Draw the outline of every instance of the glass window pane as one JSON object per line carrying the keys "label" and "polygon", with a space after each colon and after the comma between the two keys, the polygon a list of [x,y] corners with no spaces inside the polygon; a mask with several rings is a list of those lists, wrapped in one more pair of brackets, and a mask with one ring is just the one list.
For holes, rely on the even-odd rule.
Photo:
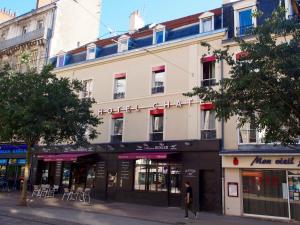
{"label": "glass window pane", "polygon": [[153,75],[153,87],[163,87],[164,85],[165,73],[164,71],[162,72],[154,72]]}
{"label": "glass window pane", "polygon": [[126,79],[124,78],[120,79],[115,79],[115,93],[125,93],[125,91]]}
{"label": "glass window pane", "polygon": [[146,171],[147,173],[146,165],[136,165],[135,168],[135,176],[134,189],[137,190],[146,190]]}
{"label": "glass window pane", "polygon": [[205,110],[204,112],[203,110],[203,115],[202,130],[214,130],[215,128],[215,111],[213,110]]}
{"label": "glass window pane", "polygon": [[180,165],[171,165],[170,168],[170,192],[173,193],[180,193],[181,191],[181,176],[182,166]]}
{"label": "glass window pane", "polygon": [[212,30],[212,19],[210,18],[206,19],[203,19],[202,24],[203,28],[202,26],[203,29],[203,32],[207,32]]}
{"label": "glass window pane", "polygon": [[152,129],[153,132],[163,132],[163,116],[161,115],[159,116],[153,116]]}
{"label": "glass window pane", "polygon": [[123,118],[119,118],[117,119],[113,119],[113,135],[122,135],[123,129]]}
{"label": "glass window pane", "polygon": [[69,164],[65,164],[63,165],[62,178],[62,185],[66,187],[69,187],[71,172],[71,165]]}
{"label": "glass window pane", "polygon": [[163,43],[164,41],[164,31],[163,30],[161,31],[156,32],[156,44]]}

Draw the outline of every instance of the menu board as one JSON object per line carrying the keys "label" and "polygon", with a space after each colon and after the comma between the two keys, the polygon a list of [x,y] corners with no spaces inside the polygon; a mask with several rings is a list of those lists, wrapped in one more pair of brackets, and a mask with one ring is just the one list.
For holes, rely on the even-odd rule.
{"label": "menu board", "polygon": [[106,177],[106,166],[105,162],[98,162],[97,164],[96,177],[101,179],[105,179]]}
{"label": "menu board", "polygon": [[56,165],[55,175],[56,177],[60,177],[61,175],[62,162],[57,162]]}
{"label": "menu board", "polygon": [[130,162],[128,161],[123,161],[121,162],[120,177],[121,179],[128,180],[130,177]]}
{"label": "menu board", "polygon": [[289,177],[289,192],[290,200],[293,201],[300,201],[300,177],[294,176],[296,177]]}

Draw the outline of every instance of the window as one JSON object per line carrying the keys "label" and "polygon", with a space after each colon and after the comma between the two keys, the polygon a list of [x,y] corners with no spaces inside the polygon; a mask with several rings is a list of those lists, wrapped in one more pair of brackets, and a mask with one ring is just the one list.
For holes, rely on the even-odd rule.
{"label": "window", "polygon": [[161,25],[158,25],[154,28],[153,33],[153,44],[159,44],[165,42],[165,26]]}
{"label": "window", "polygon": [[216,84],[215,73],[215,62],[214,60],[210,61],[204,61],[204,59],[201,61],[203,62],[202,65],[203,69],[202,73],[203,75],[202,86],[212,86]]}
{"label": "window", "polygon": [[112,131],[111,142],[113,143],[117,143],[122,142],[123,126],[123,114],[122,117],[112,119]]}
{"label": "window", "polygon": [[206,12],[199,16],[200,22],[200,33],[208,32],[214,30],[214,13],[210,12]]}
{"label": "window", "polygon": [[22,35],[25,35],[28,31],[28,30],[27,26],[23,26],[22,29]]}
{"label": "window", "polygon": [[129,37],[127,36],[121,36],[118,40],[118,52],[123,52],[128,51],[129,39]]}
{"label": "window", "polygon": [[68,188],[70,184],[71,172],[71,164],[67,163],[64,163],[63,165],[62,176],[62,180],[61,182],[63,187],[67,187]]}
{"label": "window", "polygon": [[56,67],[63,67],[65,64],[65,55],[60,55],[58,56],[57,57],[57,63]]}
{"label": "window", "polygon": [[95,45],[91,45],[87,47],[86,61],[87,60],[95,59],[96,57],[96,47]]}
{"label": "window", "polygon": [[6,30],[2,32],[0,38],[1,41],[7,40],[6,39],[8,31]]}
{"label": "window", "polygon": [[210,110],[202,110],[202,118],[201,135],[201,139],[209,140],[210,139],[216,139],[216,128],[215,115],[215,111],[212,109],[208,109]]}
{"label": "window", "polygon": [[44,28],[44,24],[43,20],[39,20],[38,22],[37,20],[37,30],[42,29]]}
{"label": "window", "polygon": [[212,18],[206,18],[202,20],[202,30],[203,32],[207,32],[212,30]]}
{"label": "window", "polygon": [[125,97],[126,81],[126,75],[124,74],[125,75],[121,76],[115,78],[114,91],[114,99],[123,99]]}
{"label": "window", "polygon": [[163,114],[160,114],[156,115],[152,115],[152,133],[150,135],[150,140],[153,141],[159,141],[163,140],[163,131],[164,127],[163,125],[164,121],[164,117]]}
{"label": "window", "polygon": [[37,68],[38,64],[38,50],[33,50],[31,54],[30,61],[31,64],[33,68]]}
{"label": "window", "polygon": [[90,98],[92,95],[92,80],[87,80],[83,81],[83,89],[81,95],[82,98]]}
{"label": "window", "polygon": [[137,190],[142,191],[161,192],[165,192],[169,191],[172,193],[179,194],[181,186],[181,176],[182,166],[177,164],[171,164],[163,162],[160,162],[148,159],[140,159],[136,160],[135,167],[135,172],[134,189]]}
{"label": "window", "polygon": [[264,130],[260,131],[257,130],[253,120],[251,122],[246,124],[242,127],[238,129],[239,139],[239,144],[263,144],[265,141],[264,136],[265,138],[265,132]]}
{"label": "window", "polygon": [[88,170],[87,174],[86,183],[86,188],[94,188],[96,184],[96,165],[92,165]]}
{"label": "window", "polygon": [[237,27],[237,36],[242,36],[251,34],[253,28],[252,15],[252,9],[248,9],[240,11],[239,12],[239,27]]}
{"label": "window", "polygon": [[152,76],[152,94],[160,93],[164,93],[165,74],[165,67],[163,66],[159,66],[161,67],[153,68]]}

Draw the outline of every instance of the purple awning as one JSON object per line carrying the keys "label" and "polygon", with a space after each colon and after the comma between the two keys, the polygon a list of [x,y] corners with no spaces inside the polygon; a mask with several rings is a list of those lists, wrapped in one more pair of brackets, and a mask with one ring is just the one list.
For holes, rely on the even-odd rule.
{"label": "purple awning", "polygon": [[52,154],[38,155],[38,158],[46,162],[53,162],[70,161],[77,161],[79,157],[86,156],[91,154],[93,153],[74,153],[68,154],[70,153],[65,153],[63,154]]}
{"label": "purple awning", "polygon": [[160,153],[154,152],[156,153],[150,152],[152,153],[147,152],[143,152],[141,153],[128,153],[120,154],[118,157],[118,159],[126,160],[145,159],[167,159],[168,157],[168,155],[175,154],[175,152],[158,152]]}

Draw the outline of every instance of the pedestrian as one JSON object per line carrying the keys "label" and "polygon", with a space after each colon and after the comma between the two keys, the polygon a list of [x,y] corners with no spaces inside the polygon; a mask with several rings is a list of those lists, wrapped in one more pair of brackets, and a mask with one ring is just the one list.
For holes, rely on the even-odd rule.
{"label": "pedestrian", "polygon": [[186,187],[185,196],[185,218],[188,218],[188,213],[189,209],[194,215],[196,219],[196,212],[193,208],[193,192],[192,188],[190,184],[191,183],[187,181],[186,183],[185,181],[185,189]]}

